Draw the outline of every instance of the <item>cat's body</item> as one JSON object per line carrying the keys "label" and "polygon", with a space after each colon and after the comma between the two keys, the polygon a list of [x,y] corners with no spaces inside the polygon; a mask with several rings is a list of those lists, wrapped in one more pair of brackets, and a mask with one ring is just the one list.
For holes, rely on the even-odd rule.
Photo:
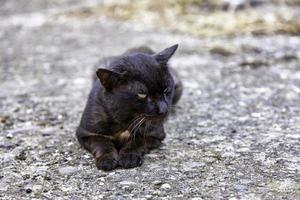
{"label": "cat's body", "polygon": [[119,166],[126,168],[136,167],[142,164],[144,154],[159,146],[165,137],[163,122],[169,112],[171,105],[176,103],[180,98],[182,90],[182,86],[176,73],[167,66],[167,62],[177,49],[177,44],[155,55],[150,49],[145,47],[129,50],[122,55],[117,57],[104,58],[101,62],[97,74],[78,128],[76,134],[79,141],[82,146],[95,156],[97,168],[104,170],[111,170]]}

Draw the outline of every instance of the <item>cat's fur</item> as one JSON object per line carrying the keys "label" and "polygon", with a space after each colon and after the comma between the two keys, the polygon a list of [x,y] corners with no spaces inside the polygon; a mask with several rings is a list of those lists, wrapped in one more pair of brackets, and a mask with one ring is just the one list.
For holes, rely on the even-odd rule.
{"label": "cat's fur", "polygon": [[93,154],[96,160],[96,165],[99,169],[106,170],[111,170],[119,166],[125,168],[130,168],[138,166],[142,164],[144,154],[159,146],[165,137],[165,133],[163,123],[169,112],[172,105],[178,101],[182,92],[182,85],[178,78],[177,74],[169,67],[167,63],[176,50],[179,45],[175,45],[155,54],[151,49],[144,47],[129,50],[120,56],[107,58],[103,59],[96,73],[97,77],[94,82],[93,87],[89,95],[88,100],[76,133],[78,140],[83,147]]}

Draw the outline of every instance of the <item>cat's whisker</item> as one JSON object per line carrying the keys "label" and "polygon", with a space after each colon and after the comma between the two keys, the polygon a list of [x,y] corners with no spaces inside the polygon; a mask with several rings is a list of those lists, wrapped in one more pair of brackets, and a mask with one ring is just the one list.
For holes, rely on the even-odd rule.
{"label": "cat's whisker", "polygon": [[129,125],[128,126],[128,130],[133,124],[134,126],[134,124],[137,120],[141,118],[141,116],[139,116],[130,121]]}
{"label": "cat's whisker", "polygon": [[134,129],[133,128],[136,124],[136,122],[140,120],[143,116],[139,116],[135,118],[130,122],[130,123],[127,129],[130,131],[130,129]]}
{"label": "cat's whisker", "polygon": [[145,121],[145,117],[144,119],[143,117],[137,128],[136,129],[136,130],[140,128]]}
{"label": "cat's whisker", "polygon": [[135,127],[135,128],[132,134],[133,134],[133,140],[135,143],[136,133],[136,132],[140,127],[143,123],[145,119],[144,116],[137,124]]}
{"label": "cat's whisker", "polygon": [[141,121],[141,120],[144,118],[140,117],[132,123],[132,127],[131,125],[130,128],[128,129],[131,133]]}
{"label": "cat's whisker", "polygon": [[141,123],[143,122],[144,118],[144,117],[140,119],[134,126],[131,130],[130,132],[132,133],[136,131]]}

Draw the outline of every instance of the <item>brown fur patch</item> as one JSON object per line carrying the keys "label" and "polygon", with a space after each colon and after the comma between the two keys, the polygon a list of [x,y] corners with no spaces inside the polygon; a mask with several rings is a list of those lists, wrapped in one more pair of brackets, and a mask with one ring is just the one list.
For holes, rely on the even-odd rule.
{"label": "brown fur patch", "polygon": [[119,132],[111,136],[104,136],[104,137],[112,140],[122,142],[120,141],[128,140],[129,136],[130,138],[130,132],[128,130],[124,130],[126,131]]}

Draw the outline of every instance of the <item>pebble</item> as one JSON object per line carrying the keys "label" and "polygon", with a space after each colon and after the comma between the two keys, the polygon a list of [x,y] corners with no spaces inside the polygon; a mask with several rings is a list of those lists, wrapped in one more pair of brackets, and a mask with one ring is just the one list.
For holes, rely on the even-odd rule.
{"label": "pebble", "polygon": [[15,156],[15,159],[24,161],[25,160],[27,159],[27,156],[25,151],[21,151],[18,155]]}
{"label": "pebble", "polygon": [[163,183],[161,181],[157,180],[152,182],[154,183],[152,184],[157,185],[162,185]]}
{"label": "pebble", "polygon": [[26,193],[31,193],[32,191],[32,190],[28,188],[28,189],[25,190]]}
{"label": "pebble", "polygon": [[161,185],[160,189],[165,190],[170,190],[171,188],[170,184],[166,183],[165,183]]}
{"label": "pebble", "polygon": [[43,185],[35,185],[31,188],[35,191],[41,191],[43,189]]}
{"label": "pebble", "polygon": [[0,192],[6,192],[8,189],[9,185],[8,184],[4,182],[0,182]]}
{"label": "pebble", "polygon": [[132,185],[136,183],[129,181],[128,181],[123,181],[119,183],[122,185]]}
{"label": "pebble", "polygon": [[67,167],[62,167],[59,169],[59,173],[63,175],[72,175],[78,172],[80,170],[76,167],[70,166],[65,166]]}
{"label": "pebble", "polygon": [[13,138],[13,134],[12,133],[8,133],[6,136],[7,139],[12,139]]}

